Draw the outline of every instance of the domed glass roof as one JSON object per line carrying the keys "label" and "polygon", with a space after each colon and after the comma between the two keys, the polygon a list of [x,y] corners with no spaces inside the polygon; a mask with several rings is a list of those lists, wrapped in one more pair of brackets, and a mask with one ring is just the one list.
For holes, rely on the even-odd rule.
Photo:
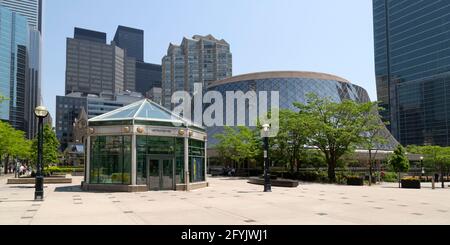
{"label": "domed glass roof", "polygon": [[155,103],[149,99],[145,99],[126,106],[90,119],[89,122],[96,122],[119,121],[131,121],[129,120],[138,121],[167,122],[172,123],[176,126],[182,126],[180,125],[190,126],[194,126],[200,128],[204,128],[195,124],[190,121],[179,116],[173,113],[160,105]]}

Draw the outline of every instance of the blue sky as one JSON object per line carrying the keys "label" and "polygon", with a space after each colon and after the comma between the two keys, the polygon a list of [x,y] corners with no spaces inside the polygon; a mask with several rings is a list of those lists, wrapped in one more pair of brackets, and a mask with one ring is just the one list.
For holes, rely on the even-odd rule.
{"label": "blue sky", "polygon": [[372,100],[376,100],[376,91],[374,69],[372,9],[372,0],[208,0],[44,0],[43,90],[44,102],[55,118],[55,105],[56,95],[64,95],[65,73],[65,59],[66,37],[73,37],[74,26],[106,32],[108,36],[108,43],[112,39],[118,25],[123,25],[143,29],[145,33],[145,62],[160,63],[170,42],[179,44],[184,36],[190,37],[196,34],[204,35],[211,34],[230,43],[233,56],[233,75],[253,72],[277,70],[293,70],[322,72],[341,76],[366,89]]}

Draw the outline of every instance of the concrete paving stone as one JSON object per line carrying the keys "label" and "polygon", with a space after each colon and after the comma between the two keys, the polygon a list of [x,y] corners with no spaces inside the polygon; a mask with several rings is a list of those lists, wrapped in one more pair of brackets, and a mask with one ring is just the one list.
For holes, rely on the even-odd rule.
{"label": "concrete paving stone", "polygon": [[[323,184],[302,183],[296,188],[288,188],[272,187],[272,193],[264,193],[262,187],[249,184],[245,179],[221,178],[209,178],[210,187],[188,192],[177,192],[171,191],[136,193],[108,193],[80,192],[79,187],[67,188],[81,183],[82,177],[75,177],[72,185],[47,185],[45,191],[45,201],[33,203],[34,189],[7,186],[4,181],[0,181],[0,224],[68,224],[131,224],[177,224],[181,225],[192,224],[218,225],[299,224],[311,225],[320,224],[342,225],[363,224],[450,224],[450,189],[431,189],[426,186],[419,190],[411,190],[399,189],[397,183],[358,187]],[[58,188],[65,188],[65,191],[58,191]],[[320,213],[327,215],[316,215]]]}

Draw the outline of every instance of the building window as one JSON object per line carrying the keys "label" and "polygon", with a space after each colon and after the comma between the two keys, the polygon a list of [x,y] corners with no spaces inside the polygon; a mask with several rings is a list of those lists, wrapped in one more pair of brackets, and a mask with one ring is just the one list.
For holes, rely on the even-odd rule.
{"label": "building window", "polygon": [[190,182],[200,182],[205,181],[205,148],[204,150],[205,145],[203,141],[194,140],[190,139],[192,140],[189,140],[189,160],[190,178]]}
{"label": "building window", "polygon": [[91,166],[90,173],[90,184],[131,184],[131,136],[93,136],[91,139],[92,144],[90,149],[91,153],[90,166]]}

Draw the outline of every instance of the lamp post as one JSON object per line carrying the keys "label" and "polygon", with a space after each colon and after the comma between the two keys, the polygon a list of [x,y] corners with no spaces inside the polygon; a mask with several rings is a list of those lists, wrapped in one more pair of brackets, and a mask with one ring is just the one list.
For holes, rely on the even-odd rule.
{"label": "lamp post", "polygon": [[268,135],[270,127],[270,125],[268,124],[264,124],[263,127],[263,131],[264,151],[264,192],[271,192],[271,181],[270,177],[269,158],[269,152],[268,154],[269,148],[269,139]]}
{"label": "lamp post", "polygon": [[423,178],[423,176],[425,173],[425,171],[423,165],[423,156],[420,156],[421,170],[421,182]]}
{"label": "lamp post", "polygon": [[36,116],[39,120],[38,121],[38,151],[37,168],[35,184],[35,201],[43,201],[44,199],[44,195],[43,184],[44,180],[43,173],[43,119],[48,116],[48,110],[43,106],[40,106],[36,107],[34,112]]}

